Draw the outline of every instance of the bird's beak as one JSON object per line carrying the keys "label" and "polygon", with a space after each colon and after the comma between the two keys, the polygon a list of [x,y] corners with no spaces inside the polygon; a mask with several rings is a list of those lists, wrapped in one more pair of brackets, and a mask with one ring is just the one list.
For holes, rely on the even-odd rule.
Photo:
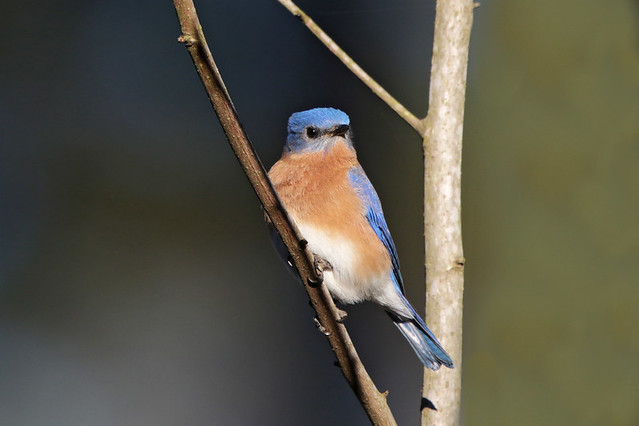
{"label": "bird's beak", "polygon": [[349,125],[338,125],[332,129],[331,134],[333,136],[345,136],[345,135],[349,130]]}

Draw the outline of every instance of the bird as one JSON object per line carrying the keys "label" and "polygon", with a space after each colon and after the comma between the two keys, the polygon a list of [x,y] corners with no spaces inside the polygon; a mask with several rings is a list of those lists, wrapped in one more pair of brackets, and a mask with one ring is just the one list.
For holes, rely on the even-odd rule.
{"label": "bird", "polygon": [[[384,216],[380,200],[373,186],[358,161],[353,142],[349,116],[341,110],[330,108],[316,108],[294,113],[288,119],[288,134],[281,157],[271,168],[268,173],[273,186],[292,221],[296,225],[315,259],[315,266],[321,268],[323,281],[333,298],[344,305],[369,301],[382,307],[408,342],[423,365],[437,371],[441,365],[454,369],[451,358],[406,298],[396,249]],[[279,235],[271,228],[271,238],[281,258],[286,261],[288,253]]]}

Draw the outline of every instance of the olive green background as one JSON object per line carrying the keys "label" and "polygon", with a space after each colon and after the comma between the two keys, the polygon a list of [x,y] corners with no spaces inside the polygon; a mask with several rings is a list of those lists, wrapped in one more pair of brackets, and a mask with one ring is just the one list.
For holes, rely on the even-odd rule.
{"label": "olive green background", "polygon": [[[324,338],[315,329],[303,289],[286,273],[270,246],[259,204],[226,143],[184,48],[176,42],[179,30],[171,2],[34,1],[4,3],[0,8],[0,420],[3,425],[328,425],[367,424],[367,419],[336,367]],[[635,1],[548,1],[493,0],[476,8],[470,55],[463,163],[463,217],[466,270],[463,406],[463,425],[639,425],[639,278],[639,4]],[[422,143],[415,133],[356,79],[276,1],[234,1],[197,2],[207,37],[245,127],[267,168],[278,158],[285,138],[286,119],[293,112],[317,106],[335,106],[350,114],[361,162],[379,192],[400,256],[409,299],[423,310]],[[298,3],[379,82],[418,116],[426,113],[434,2],[305,0]],[[348,328],[374,380],[388,395],[399,424],[418,424],[422,370],[418,361],[383,313],[371,305],[349,307]]]}

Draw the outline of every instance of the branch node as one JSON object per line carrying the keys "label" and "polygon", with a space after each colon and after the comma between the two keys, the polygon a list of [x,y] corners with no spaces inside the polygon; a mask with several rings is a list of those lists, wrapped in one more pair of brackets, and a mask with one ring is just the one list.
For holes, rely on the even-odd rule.
{"label": "branch node", "polygon": [[339,323],[343,323],[347,318],[348,317],[348,313],[345,311],[341,309],[337,308],[337,320]]}
{"label": "branch node", "polygon": [[430,399],[423,397],[422,396],[420,411],[422,411],[425,409],[429,409],[434,411],[438,411],[436,407]]}
{"label": "branch node", "polygon": [[322,325],[317,317],[314,317],[314,321],[318,329],[322,334],[326,336],[330,336],[331,333]]}
{"label": "branch node", "polygon": [[190,47],[196,43],[197,39],[194,37],[190,35],[183,34],[178,37],[177,41],[184,44],[188,47]]}

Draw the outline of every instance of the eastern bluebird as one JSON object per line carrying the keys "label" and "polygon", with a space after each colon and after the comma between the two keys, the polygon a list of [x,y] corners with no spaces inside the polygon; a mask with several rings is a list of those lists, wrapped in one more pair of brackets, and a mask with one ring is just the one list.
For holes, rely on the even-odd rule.
{"label": "eastern bluebird", "polygon": [[[405,297],[397,253],[383,214],[378,195],[358,162],[351,138],[350,119],[344,112],[331,108],[317,108],[292,114],[288,122],[288,135],[281,159],[274,164],[269,173],[275,189],[293,221],[300,230],[323,273],[324,282],[333,297],[341,303],[349,304],[369,300],[384,308],[397,327],[410,344],[420,360],[427,367],[436,371],[442,364],[453,369],[453,361]],[[277,234],[273,232],[275,245],[284,260],[288,254]]]}

